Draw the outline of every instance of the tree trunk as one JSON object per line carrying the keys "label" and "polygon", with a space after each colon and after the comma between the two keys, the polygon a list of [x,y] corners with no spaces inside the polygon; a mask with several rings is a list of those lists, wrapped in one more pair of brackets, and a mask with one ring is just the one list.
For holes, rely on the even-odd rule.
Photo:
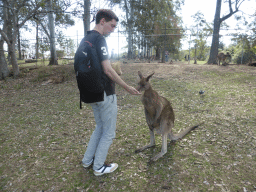
{"label": "tree trunk", "polygon": [[211,46],[210,55],[208,62],[208,64],[217,64],[217,59],[219,43],[219,38],[220,22],[220,18],[221,6],[222,0],[217,0],[216,10],[215,15],[214,22],[214,26],[212,42]]}
{"label": "tree trunk", "polygon": [[156,49],[156,59],[159,60],[160,58],[160,54],[161,50],[158,46]]}
{"label": "tree trunk", "polygon": [[129,27],[128,36],[128,59],[131,59],[132,57],[132,33],[130,28]]}
{"label": "tree trunk", "polygon": [[1,38],[0,43],[0,80],[4,79],[9,75],[9,71],[5,56],[4,51],[4,42],[3,38]]}
{"label": "tree trunk", "polygon": [[86,36],[88,30],[89,32],[90,28],[90,0],[84,0],[84,19],[83,17],[84,25],[84,36]]}
{"label": "tree trunk", "polygon": [[162,49],[161,62],[161,63],[165,63],[165,49]]}
{"label": "tree trunk", "polygon": [[20,73],[17,61],[15,49],[15,42],[14,44],[12,41],[11,46],[9,46],[9,50],[10,48],[9,52],[11,57],[11,62],[13,70],[14,76],[14,78],[18,76]]}
{"label": "tree trunk", "polygon": [[14,78],[16,78],[20,73],[17,61],[16,50],[16,45],[18,33],[19,33],[18,22],[17,20],[18,18],[15,11],[13,11],[12,18],[12,29],[9,31],[7,31],[7,34],[9,34],[9,39],[5,39],[8,41],[6,41],[8,45],[8,51],[10,55],[10,61],[12,65],[13,73]]}
{"label": "tree trunk", "polygon": [[20,73],[17,61],[16,50],[16,44],[17,38],[19,31],[19,29],[17,25],[17,18],[15,14],[14,13],[13,20],[13,26],[11,40],[8,46],[9,51],[11,58],[11,62],[13,70],[14,78],[16,78]]}
{"label": "tree trunk", "polygon": [[36,60],[39,59],[39,44],[38,33],[38,29],[39,25],[37,21],[36,23]]}
{"label": "tree trunk", "polygon": [[18,32],[18,48],[19,60],[21,60],[21,43],[20,40],[21,42],[20,37],[20,32]]}
{"label": "tree trunk", "polygon": [[7,2],[3,1],[3,10],[2,14],[3,24],[3,30],[0,29],[1,34],[0,43],[0,79],[5,79],[9,74],[8,63],[7,65],[6,58],[4,52],[4,39],[3,35],[7,30],[7,25],[8,17],[7,12],[6,3]]}
{"label": "tree trunk", "polygon": [[52,0],[48,0],[48,7],[47,5],[48,9],[48,20],[49,24],[50,38],[50,49],[51,55],[49,65],[58,65],[56,50],[55,41],[55,35],[54,24],[54,20],[52,6]]}

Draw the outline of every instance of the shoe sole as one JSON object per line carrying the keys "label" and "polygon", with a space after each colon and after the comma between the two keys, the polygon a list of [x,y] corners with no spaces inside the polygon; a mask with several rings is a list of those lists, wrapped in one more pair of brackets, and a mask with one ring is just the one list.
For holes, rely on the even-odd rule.
{"label": "shoe sole", "polygon": [[110,171],[112,172],[102,172],[104,173],[94,171],[94,175],[97,176],[102,176],[100,175],[111,173],[115,171],[118,167],[118,164],[117,166],[113,168],[114,169]]}

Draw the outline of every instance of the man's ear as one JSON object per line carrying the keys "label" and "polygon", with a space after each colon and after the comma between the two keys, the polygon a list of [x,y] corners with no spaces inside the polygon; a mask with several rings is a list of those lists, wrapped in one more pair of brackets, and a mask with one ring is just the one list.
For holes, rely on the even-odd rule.
{"label": "man's ear", "polygon": [[105,18],[103,18],[100,20],[100,24],[104,24],[106,22]]}

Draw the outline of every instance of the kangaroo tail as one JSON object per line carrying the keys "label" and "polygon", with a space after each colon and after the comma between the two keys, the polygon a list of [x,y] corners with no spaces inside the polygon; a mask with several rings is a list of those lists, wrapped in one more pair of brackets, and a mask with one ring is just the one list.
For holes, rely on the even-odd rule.
{"label": "kangaroo tail", "polygon": [[203,124],[205,123],[201,123],[195,126],[193,126],[183,130],[183,131],[177,134],[174,134],[172,138],[170,139],[172,140],[176,140],[181,139],[187,134],[191,131],[197,128]]}

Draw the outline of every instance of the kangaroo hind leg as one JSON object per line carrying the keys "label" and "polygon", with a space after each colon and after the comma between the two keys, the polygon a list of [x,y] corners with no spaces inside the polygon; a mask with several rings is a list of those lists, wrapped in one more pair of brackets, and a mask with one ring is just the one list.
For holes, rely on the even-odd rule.
{"label": "kangaroo hind leg", "polygon": [[159,153],[151,159],[151,161],[155,161],[162,157],[163,155],[167,153],[167,138],[168,134],[167,133],[163,133],[165,134],[162,134],[162,148],[160,153]]}
{"label": "kangaroo hind leg", "polygon": [[147,145],[136,150],[135,153],[141,152],[142,151],[148,148],[155,146],[155,138],[154,131],[150,129],[150,144]]}

